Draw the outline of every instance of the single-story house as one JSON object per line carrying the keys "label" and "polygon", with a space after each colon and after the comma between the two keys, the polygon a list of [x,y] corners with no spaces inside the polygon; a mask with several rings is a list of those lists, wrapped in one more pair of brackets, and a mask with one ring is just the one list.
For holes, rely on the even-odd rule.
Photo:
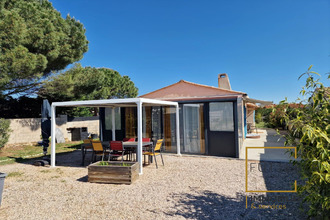
{"label": "single-story house", "polygon": [[[218,74],[218,87],[207,86],[182,80],[176,83],[143,95],[140,98],[152,99],[177,102],[179,106],[180,141],[181,153],[198,154],[231,157],[238,157],[242,148],[247,129],[247,123],[254,123],[254,110],[257,108],[256,103],[260,103],[266,105],[272,102],[263,101],[249,98],[246,93],[232,90],[230,84],[227,74]],[[176,123],[175,108],[170,106],[144,106],[142,113],[142,136],[154,140],[162,138],[165,140],[165,151],[170,152],[177,152],[176,131]],[[115,136],[117,140],[121,140],[126,137],[127,138],[137,137],[137,111],[136,107],[117,107],[115,110],[115,117],[112,117],[112,108],[100,108],[100,138],[105,141],[113,139],[112,124],[112,118],[116,120]]]}

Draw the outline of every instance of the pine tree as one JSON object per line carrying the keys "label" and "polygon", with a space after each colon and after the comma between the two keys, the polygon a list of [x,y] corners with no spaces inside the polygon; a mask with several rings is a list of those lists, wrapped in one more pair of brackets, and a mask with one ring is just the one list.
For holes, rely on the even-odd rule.
{"label": "pine tree", "polygon": [[60,13],[54,9],[51,3],[46,0],[0,0],[0,98],[14,94],[27,92],[32,89],[36,89],[42,79],[47,76],[53,71],[62,70],[68,65],[83,58],[83,54],[88,50],[88,42],[85,36],[85,29],[81,23],[68,15],[66,19],[62,18]]}

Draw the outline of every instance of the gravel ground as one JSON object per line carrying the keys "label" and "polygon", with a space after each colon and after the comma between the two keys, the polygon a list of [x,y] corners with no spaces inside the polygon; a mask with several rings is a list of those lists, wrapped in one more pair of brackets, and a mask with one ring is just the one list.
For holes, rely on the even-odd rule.
{"label": "gravel ground", "polygon": [[[57,168],[39,167],[28,164],[19,163],[8,165],[0,166],[0,171],[7,173],[18,172],[14,176],[6,178],[0,215],[0,219],[302,219],[306,218],[298,210],[298,202],[290,202],[277,200],[271,203],[267,201],[261,204],[285,204],[287,209],[273,209],[269,208],[257,209],[250,208],[252,203],[249,199],[247,210],[245,195],[252,196],[245,193],[245,160],[218,158],[214,157],[165,155],[165,165],[156,169],[154,164],[144,167],[144,173],[133,185],[119,185],[91,183],[87,182],[87,167],[79,167],[80,151],[57,155]],[[255,187],[259,190],[279,186],[291,187],[283,184],[299,178],[294,171],[284,177],[278,174],[286,170],[292,170],[291,164],[285,163],[264,162],[260,167],[272,167],[271,174],[261,173],[252,168],[249,174],[249,187]]]}

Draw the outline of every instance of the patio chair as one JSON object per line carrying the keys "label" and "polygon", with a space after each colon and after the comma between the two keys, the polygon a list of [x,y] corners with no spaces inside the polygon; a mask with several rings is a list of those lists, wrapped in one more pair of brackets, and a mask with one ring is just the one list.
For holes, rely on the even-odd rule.
{"label": "patio chair", "polygon": [[88,149],[93,149],[91,141],[93,140],[90,139],[85,139],[84,141],[83,139],[83,144],[81,145],[82,159],[82,165],[84,165],[84,162],[86,154]]}
{"label": "patio chair", "polygon": [[[149,148],[153,146],[151,145],[144,145],[142,151],[143,153],[148,152],[150,152],[152,150]],[[151,138],[142,138],[142,142],[151,142]],[[144,162],[145,160],[145,156],[147,155],[144,155]]]}
{"label": "patio chair", "polygon": [[[133,147],[128,147],[125,149],[129,156],[129,160],[133,160],[133,153],[137,153],[135,152],[135,148]],[[124,137],[123,142],[135,142],[135,138],[125,138]]]}
{"label": "patio chair", "polygon": [[91,144],[92,140],[93,139],[84,139],[83,142],[85,152],[85,154],[87,149],[92,149],[93,147],[92,146],[92,142]]}
{"label": "patio chair", "polygon": [[124,137],[123,142],[135,142],[135,138],[125,138]]}
{"label": "patio chair", "polygon": [[124,149],[122,141],[110,141],[110,151],[108,161],[112,160],[111,159],[111,157],[122,157],[122,160],[120,161],[123,161],[124,156],[128,154],[126,150],[125,152],[125,149]]}
{"label": "patio chair", "polygon": [[250,133],[248,134],[253,133],[254,129],[255,130],[257,134],[258,132],[257,127],[251,123],[247,123],[247,133]]}
{"label": "patio chair", "polygon": [[93,150],[92,161],[95,162],[97,156],[101,156],[102,157],[102,161],[103,161],[105,153],[104,148],[103,150],[102,142],[98,140],[92,140],[91,142]]}
{"label": "patio chair", "polygon": [[[143,152],[148,151],[149,153],[150,149],[147,149],[153,146],[151,144],[149,145],[144,145],[144,149]],[[151,138],[142,138],[142,142],[151,142]]]}
{"label": "patio chair", "polygon": [[156,167],[158,170],[157,159],[156,161],[156,156],[159,155],[161,156],[163,167],[164,165],[164,163],[162,155],[162,149],[163,139],[159,139],[156,144],[154,148],[152,148],[152,152],[144,152],[143,155],[153,156],[151,157],[153,157],[155,161]]}
{"label": "patio chair", "polygon": [[142,142],[150,142],[152,140],[149,138],[142,138]]}

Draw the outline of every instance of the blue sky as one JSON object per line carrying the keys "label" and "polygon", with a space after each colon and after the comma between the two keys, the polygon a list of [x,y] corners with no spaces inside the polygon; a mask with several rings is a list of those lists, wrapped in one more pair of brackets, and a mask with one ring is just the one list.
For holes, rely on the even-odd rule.
{"label": "blue sky", "polygon": [[193,82],[217,87],[217,74],[222,73],[228,73],[233,90],[246,92],[251,98],[273,101],[277,103],[287,97],[289,101],[295,101],[304,82],[303,80],[297,81],[300,74],[306,71],[309,66],[313,64],[313,70],[322,74],[323,82],[329,86],[325,73],[330,72],[330,0],[279,0],[275,1],[259,0],[234,0],[230,1],[216,0],[152,0],[148,1],[142,0],[109,1],[93,0],[51,0],[55,8],[65,17],[68,13],[84,24],[89,42],[89,50],[80,62],[83,66],[104,67],[116,70],[123,75],[129,75],[139,90],[139,96],[146,93],[177,82],[182,79]]}

